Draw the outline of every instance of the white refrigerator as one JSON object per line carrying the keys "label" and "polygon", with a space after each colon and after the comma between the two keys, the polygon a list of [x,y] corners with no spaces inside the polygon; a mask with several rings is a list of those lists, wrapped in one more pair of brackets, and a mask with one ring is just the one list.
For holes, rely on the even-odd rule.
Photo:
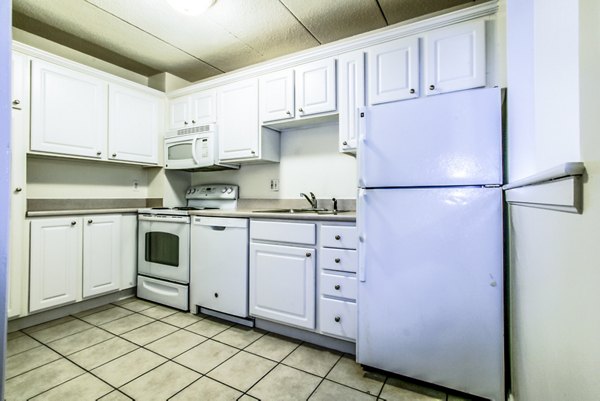
{"label": "white refrigerator", "polygon": [[359,186],[357,221],[359,236],[359,267],[357,361],[362,364],[493,400],[504,400],[503,236],[502,221],[502,152],[501,95],[498,88],[485,88],[368,107],[361,110],[358,154]]}

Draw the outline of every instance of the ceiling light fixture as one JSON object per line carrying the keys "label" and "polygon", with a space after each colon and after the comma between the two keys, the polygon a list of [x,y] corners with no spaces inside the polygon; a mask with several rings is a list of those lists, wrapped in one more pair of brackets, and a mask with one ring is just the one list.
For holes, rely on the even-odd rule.
{"label": "ceiling light fixture", "polygon": [[188,15],[195,16],[199,15],[203,13],[214,4],[216,0],[167,0],[171,7],[180,12]]}

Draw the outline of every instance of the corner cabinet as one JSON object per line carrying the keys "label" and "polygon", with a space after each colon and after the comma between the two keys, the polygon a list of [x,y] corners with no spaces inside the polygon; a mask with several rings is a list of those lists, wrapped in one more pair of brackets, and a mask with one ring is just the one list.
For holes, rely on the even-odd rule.
{"label": "corner cabinet", "polygon": [[233,83],[219,88],[217,95],[217,103],[219,150],[219,161],[236,161],[240,162],[247,161],[279,161],[279,133],[268,128],[259,126],[258,93],[258,79],[254,78]]}
{"label": "corner cabinet", "polygon": [[162,131],[164,108],[164,100],[160,97],[149,95],[140,91],[110,83],[109,88],[108,158],[114,160],[151,164],[158,164],[158,139]]}
{"label": "corner cabinet", "polygon": [[339,152],[355,152],[357,147],[358,125],[358,107],[365,107],[365,54],[362,50],[341,55],[338,59],[338,82],[339,116]]}
{"label": "corner cabinet", "polygon": [[107,99],[108,83],[100,79],[50,63],[35,59],[32,62],[31,85],[31,150],[35,151],[98,158],[105,157],[107,146],[106,140],[107,124]]}
{"label": "corner cabinet", "polygon": [[424,90],[426,95],[432,95],[485,86],[486,84],[486,71],[485,24],[484,20],[455,25],[429,32],[424,37],[425,86]]}

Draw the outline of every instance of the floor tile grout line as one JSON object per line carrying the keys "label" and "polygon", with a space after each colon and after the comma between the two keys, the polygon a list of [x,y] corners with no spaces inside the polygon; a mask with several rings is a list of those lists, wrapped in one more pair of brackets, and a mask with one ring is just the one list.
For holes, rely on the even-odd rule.
{"label": "floor tile grout line", "polygon": [[341,354],[336,361],[326,373],[322,377],[320,382],[319,383],[313,390],[309,395],[307,398],[308,401],[312,396],[326,379],[326,378],[331,372],[343,357],[344,354]]}
{"label": "floor tile grout line", "polygon": [[[48,392],[56,388],[87,374],[91,374],[90,372],[84,369],[84,372],[67,380],[56,385],[30,397],[27,399],[29,400]],[[106,395],[115,390],[115,388],[109,384],[105,383],[111,387],[111,390],[101,396],[102,397]],[[67,359],[64,356],[63,359]]]}

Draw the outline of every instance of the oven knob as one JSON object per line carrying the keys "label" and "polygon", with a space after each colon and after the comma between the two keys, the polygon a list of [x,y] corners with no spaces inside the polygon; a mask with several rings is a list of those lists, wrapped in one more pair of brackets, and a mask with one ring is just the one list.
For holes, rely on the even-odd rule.
{"label": "oven knob", "polygon": [[221,190],[222,193],[224,193],[228,191],[229,190],[225,187],[224,186]]}
{"label": "oven knob", "polygon": [[232,193],[233,191],[233,189],[234,188],[230,187],[227,189],[227,193]]}
{"label": "oven knob", "polygon": [[190,189],[192,188],[188,189],[187,193],[188,195],[192,193],[192,189]]}
{"label": "oven knob", "polygon": [[193,193],[196,193],[197,189],[195,188],[191,189],[192,194]]}

